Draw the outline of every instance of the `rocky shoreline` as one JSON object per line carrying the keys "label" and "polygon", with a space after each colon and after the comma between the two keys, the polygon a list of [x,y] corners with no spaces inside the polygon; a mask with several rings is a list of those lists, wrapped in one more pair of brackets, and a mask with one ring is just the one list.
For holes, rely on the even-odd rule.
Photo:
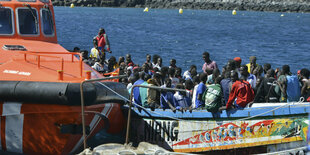
{"label": "rocky shoreline", "polygon": [[54,6],[69,6],[73,3],[75,6],[88,7],[131,7],[142,8],[146,7],[153,8],[168,8],[197,9],[220,10],[231,10],[236,9],[236,10],[259,11],[287,12],[310,12],[310,0],[52,0]]}

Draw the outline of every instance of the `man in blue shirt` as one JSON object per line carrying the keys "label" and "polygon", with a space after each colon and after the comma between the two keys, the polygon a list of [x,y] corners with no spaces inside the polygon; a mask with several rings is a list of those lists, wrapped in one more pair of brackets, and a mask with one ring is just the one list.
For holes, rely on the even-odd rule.
{"label": "man in blue shirt", "polygon": [[202,100],[202,98],[203,94],[206,89],[206,85],[205,85],[208,75],[205,73],[201,73],[200,76],[200,80],[201,82],[199,83],[195,96],[196,94],[196,99],[195,104],[196,102],[196,107],[194,108],[200,108],[204,107],[205,104],[204,103]]}

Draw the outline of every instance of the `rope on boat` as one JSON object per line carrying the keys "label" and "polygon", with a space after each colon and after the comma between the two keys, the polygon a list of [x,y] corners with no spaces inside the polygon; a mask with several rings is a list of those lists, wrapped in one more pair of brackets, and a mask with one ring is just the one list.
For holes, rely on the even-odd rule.
{"label": "rope on boat", "polygon": [[[291,105],[291,104],[300,103],[304,101],[304,98],[302,97],[299,98],[301,99],[297,102],[289,102],[283,105],[277,107],[266,112],[252,116],[236,120],[237,121],[242,121],[250,119],[261,116],[265,114],[269,113],[281,108]],[[201,123],[200,121],[196,121],[180,119],[175,117],[169,116],[153,111],[152,111],[149,109],[145,108],[140,105],[133,102],[133,104],[140,108],[144,110],[152,113],[155,114],[159,115],[163,117],[169,118],[174,120],[183,121],[188,121],[194,123],[194,122]],[[130,100],[123,96],[118,93],[109,87],[104,84],[100,82],[98,82],[98,83],[106,88],[117,95],[118,96],[122,98],[126,101],[130,102]]]}
{"label": "rope on boat", "polygon": [[246,120],[260,116],[261,116],[265,114],[269,113],[281,108],[288,106],[292,104],[298,103],[302,103],[304,101],[304,97],[300,97],[299,101],[297,102],[289,102],[281,106],[275,108],[263,113],[248,117],[236,120],[237,121],[241,121]]}

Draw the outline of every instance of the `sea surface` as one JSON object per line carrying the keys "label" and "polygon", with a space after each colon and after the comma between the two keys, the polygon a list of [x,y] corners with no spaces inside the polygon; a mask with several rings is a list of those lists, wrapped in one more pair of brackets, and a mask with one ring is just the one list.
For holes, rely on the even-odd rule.
{"label": "sea surface", "polygon": [[141,64],[145,62],[146,54],[157,54],[162,57],[164,66],[169,66],[169,60],[173,58],[177,61],[176,65],[182,68],[183,72],[188,69],[190,65],[195,64],[200,71],[203,64],[202,53],[207,50],[210,53],[211,59],[216,61],[220,69],[226,64],[228,60],[237,57],[242,57],[242,64],[249,63],[249,56],[256,56],[258,64],[270,63],[274,69],[286,64],[291,65],[291,72],[296,74],[297,70],[304,68],[310,69],[310,13],[285,13],[261,12],[237,11],[237,15],[232,15],[232,11],[202,10],[184,10],[183,14],[179,14],[178,9],[150,9],[149,12],[143,12],[143,8],[97,8],[77,7],[73,8],[65,7],[54,7],[55,13],[58,41],[63,46],[67,49],[72,49],[76,46],[89,51],[92,47],[92,38],[97,34],[100,27],[106,28],[105,29],[110,41],[112,54],[107,53],[107,59],[111,56],[119,57],[130,53],[135,64]]}

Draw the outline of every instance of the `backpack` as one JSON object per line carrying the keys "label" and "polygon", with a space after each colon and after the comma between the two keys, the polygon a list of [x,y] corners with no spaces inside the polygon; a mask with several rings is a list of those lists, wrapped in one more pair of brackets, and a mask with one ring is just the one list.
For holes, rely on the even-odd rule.
{"label": "backpack", "polygon": [[203,99],[205,103],[205,107],[207,111],[212,112],[217,112],[219,108],[220,108],[222,104],[221,100],[222,98],[222,94],[220,85],[218,84],[214,85],[213,83],[213,85],[209,85],[203,95]]}
{"label": "backpack", "polygon": [[291,102],[295,101],[295,102],[299,101],[301,94],[301,89],[299,83],[298,77],[296,75],[292,75],[290,76],[286,76],[287,84],[286,92],[287,94],[287,102]]}

